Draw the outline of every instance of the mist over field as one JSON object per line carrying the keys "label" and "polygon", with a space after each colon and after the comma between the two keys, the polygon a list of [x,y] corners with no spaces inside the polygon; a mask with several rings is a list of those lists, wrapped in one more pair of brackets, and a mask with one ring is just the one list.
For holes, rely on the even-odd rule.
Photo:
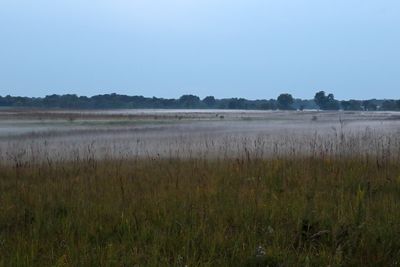
{"label": "mist over field", "polygon": [[[347,154],[379,154],[380,145],[389,150],[398,150],[400,127],[400,114],[387,112],[328,112],[306,111],[302,112],[284,111],[276,112],[272,111],[200,110],[110,110],[80,111],[66,110],[64,111],[13,111],[1,114],[0,130],[0,147],[3,161],[9,161],[14,155],[23,152],[25,160],[41,161],[48,157],[55,160],[72,160],[77,157],[91,156],[97,159],[112,158],[147,157],[177,157],[188,158],[205,157],[209,158],[222,157],[236,158],[243,154],[245,147],[255,153],[257,157],[268,158],[285,155],[314,155],[320,153],[336,155],[348,149]],[[313,147],[309,142],[315,142]],[[387,143],[390,138],[392,144]]]}

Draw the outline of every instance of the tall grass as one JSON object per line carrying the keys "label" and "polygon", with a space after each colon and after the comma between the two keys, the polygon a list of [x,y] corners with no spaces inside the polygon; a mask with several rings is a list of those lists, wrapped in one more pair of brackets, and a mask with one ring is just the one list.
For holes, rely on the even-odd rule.
{"label": "tall grass", "polygon": [[[0,266],[400,266],[400,138],[394,127],[389,130],[346,128],[342,119],[337,127],[326,128],[329,123],[319,125],[319,119],[307,125],[296,124],[289,130],[279,127],[258,131],[258,124],[231,122],[220,124],[172,125],[168,127],[159,125],[134,128],[122,126],[109,128],[83,127],[0,136]],[[254,128],[244,133],[245,126]]]}
{"label": "tall grass", "polygon": [[17,161],[0,165],[0,266],[398,266],[400,257],[400,166],[395,157],[365,157],[361,155],[311,155],[303,156],[257,157],[249,149],[240,156],[219,158],[193,157],[143,157],[100,160],[90,156],[62,162],[42,161],[32,164]]}
{"label": "tall grass", "polygon": [[13,137],[7,136],[0,137],[0,164],[13,164],[17,161],[22,164],[29,165],[44,162],[53,162],[80,161],[89,158],[96,160],[107,160],[160,157],[165,158],[206,159],[229,159],[245,157],[258,158],[287,158],[310,157],[320,158],[329,157],[360,157],[383,161],[390,160],[400,162],[400,132],[395,129],[373,129],[369,128],[357,129],[345,129],[334,127],[326,129],[306,129],[306,125],[299,129],[286,129],[282,127],[273,128],[269,131],[259,132],[255,129],[243,132],[230,125],[226,125],[228,130],[221,132],[222,123],[217,129],[194,126],[179,128],[179,125],[164,127],[159,125],[141,129],[132,128],[104,129],[90,128],[85,130],[67,129],[34,133],[17,134]]}

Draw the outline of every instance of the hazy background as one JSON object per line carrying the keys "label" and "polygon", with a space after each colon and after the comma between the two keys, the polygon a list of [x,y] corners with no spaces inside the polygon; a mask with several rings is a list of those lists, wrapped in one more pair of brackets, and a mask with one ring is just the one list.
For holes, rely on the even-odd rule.
{"label": "hazy background", "polygon": [[75,93],[79,95],[89,95],[114,92],[123,94],[165,97],[177,97],[187,92],[201,96],[212,95],[219,97],[274,98],[280,93],[289,92],[295,97],[312,98],[317,89],[333,92],[338,99],[396,98],[400,97],[400,77],[399,73],[400,51],[400,2],[393,0],[325,0],[275,0],[203,0],[199,1],[181,0],[112,0],[0,0],[0,95],[42,96],[53,93]]}

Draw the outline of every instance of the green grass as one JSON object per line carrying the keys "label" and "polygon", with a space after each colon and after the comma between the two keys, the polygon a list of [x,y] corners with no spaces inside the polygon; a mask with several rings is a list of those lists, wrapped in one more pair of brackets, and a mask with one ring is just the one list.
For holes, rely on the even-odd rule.
{"label": "green grass", "polygon": [[400,261],[400,165],[394,162],[351,158],[341,160],[332,158],[318,159],[312,158],[212,160],[198,159],[150,159],[64,162],[57,164],[0,166],[0,266],[398,266]]}

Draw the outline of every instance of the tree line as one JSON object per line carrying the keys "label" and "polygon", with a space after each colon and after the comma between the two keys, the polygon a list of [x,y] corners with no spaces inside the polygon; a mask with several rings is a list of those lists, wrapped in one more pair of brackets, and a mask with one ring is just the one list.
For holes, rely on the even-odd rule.
{"label": "tree line", "polygon": [[309,109],[332,110],[376,111],[377,110],[400,111],[400,100],[381,100],[377,99],[363,100],[336,100],[333,94],[328,94],[323,91],[318,91],[313,99],[306,100],[295,98],[290,94],[285,93],[280,95],[275,99],[270,99],[250,100],[242,98],[231,98],[217,99],[212,96],[208,96],[202,99],[194,94],[183,95],[177,99],[137,96],[132,96],[116,94],[109,94],[97,95],[90,97],[72,94],[58,95],[54,94],[43,97],[0,96],[0,107],[50,108],[71,109],[138,109],[142,108],[163,109],[243,109],[266,110],[298,110]]}

